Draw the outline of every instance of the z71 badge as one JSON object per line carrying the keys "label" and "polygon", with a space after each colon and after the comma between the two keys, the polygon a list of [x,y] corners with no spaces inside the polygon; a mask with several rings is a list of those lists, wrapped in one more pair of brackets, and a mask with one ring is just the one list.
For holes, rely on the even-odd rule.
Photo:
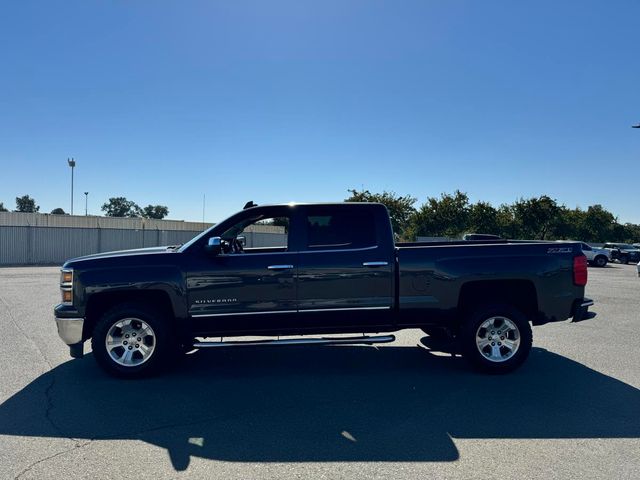
{"label": "z71 badge", "polygon": [[572,247],[551,247],[553,248],[548,248],[547,253],[547,254],[566,253],[572,253],[573,251]]}

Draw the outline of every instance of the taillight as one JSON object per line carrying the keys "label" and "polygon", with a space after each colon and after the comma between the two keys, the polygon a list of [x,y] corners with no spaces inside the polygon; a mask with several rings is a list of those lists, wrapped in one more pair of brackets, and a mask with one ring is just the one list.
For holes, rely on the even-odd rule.
{"label": "taillight", "polygon": [[583,255],[574,257],[573,265],[573,274],[574,284],[578,286],[586,286],[588,277],[587,268],[587,258]]}

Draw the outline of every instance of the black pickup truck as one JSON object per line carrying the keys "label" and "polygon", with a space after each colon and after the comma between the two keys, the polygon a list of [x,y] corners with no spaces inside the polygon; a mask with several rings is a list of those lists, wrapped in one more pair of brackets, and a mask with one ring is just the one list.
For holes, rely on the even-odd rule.
{"label": "black pickup truck", "polygon": [[[254,345],[295,344],[370,344],[395,340],[389,332],[419,327],[433,338],[455,343],[458,352],[483,371],[499,373],[513,370],[526,359],[532,344],[531,326],[568,319],[583,320],[592,301],[583,297],[587,278],[587,263],[579,243],[516,242],[504,240],[439,243],[395,243],[387,210],[383,205],[370,203],[252,205],[207,230],[184,245],[95,254],[66,261],[61,272],[62,302],[54,308],[59,335],[70,347],[71,357],[82,357],[84,341],[91,338],[94,357],[107,372],[124,377],[137,377],[158,369],[178,353],[200,348]],[[243,240],[254,225],[271,225],[270,246],[247,248]],[[244,336],[273,337],[265,340],[237,340]],[[336,334],[359,334],[345,337]]]}

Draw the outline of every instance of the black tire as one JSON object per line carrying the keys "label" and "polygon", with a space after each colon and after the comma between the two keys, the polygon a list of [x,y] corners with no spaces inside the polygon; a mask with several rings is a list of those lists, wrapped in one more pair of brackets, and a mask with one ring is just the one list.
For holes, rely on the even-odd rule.
{"label": "black tire", "polygon": [[[462,328],[460,338],[462,352],[465,359],[475,368],[485,373],[500,374],[511,372],[520,366],[525,361],[529,354],[532,346],[532,330],[528,320],[522,312],[512,306],[504,304],[492,304],[476,308],[468,317]],[[492,333],[496,334],[501,333],[500,325],[505,325],[508,331],[507,341],[513,342],[517,338],[519,342],[515,352],[509,355],[506,341],[503,346],[495,347],[496,342],[502,343],[506,339],[499,337],[491,337],[495,342],[486,345],[484,355],[476,339],[485,336],[481,340],[488,341]],[[504,359],[498,360],[490,360],[486,348],[490,353],[494,347],[498,349],[500,353],[504,352]],[[493,330],[488,329],[480,330],[483,323],[491,321],[498,326]],[[509,324],[503,323],[506,318],[517,330],[512,329]]]}
{"label": "black tire", "polygon": [[601,268],[606,266],[608,261],[607,257],[603,255],[598,255],[594,260],[594,265]]}
{"label": "black tire", "polygon": [[[104,313],[96,323],[91,340],[94,356],[99,366],[110,375],[122,378],[139,378],[158,372],[175,353],[177,345],[172,341],[167,316],[148,305],[136,303],[125,303],[115,306]],[[145,360],[141,352],[137,352],[138,358],[133,361],[137,364],[125,365],[119,364],[114,357],[119,355],[119,351],[115,349],[108,351],[106,341],[110,331],[117,324],[126,319],[133,319],[131,328],[135,328],[145,322],[151,329],[152,334],[145,337],[145,342],[151,338],[148,347],[152,347],[151,352]],[[139,347],[130,341],[127,347],[121,346],[115,347],[126,354],[125,350]],[[124,339],[122,332],[119,338]],[[134,350],[132,355],[137,355]]]}

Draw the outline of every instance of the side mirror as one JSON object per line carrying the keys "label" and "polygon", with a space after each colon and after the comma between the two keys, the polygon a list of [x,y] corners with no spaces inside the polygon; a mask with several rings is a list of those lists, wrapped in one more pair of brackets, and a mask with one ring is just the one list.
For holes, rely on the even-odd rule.
{"label": "side mirror", "polygon": [[213,255],[217,255],[221,253],[222,247],[222,241],[220,237],[212,237],[208,239],[207,247],[204,249],[209,253]]}
{"label": "side mirror", "polygon": [[246,241],[246,237],[244,236],[239,236],[235,238],[240,242],[240,244],[244,247],[246,247],[247,243]]}

